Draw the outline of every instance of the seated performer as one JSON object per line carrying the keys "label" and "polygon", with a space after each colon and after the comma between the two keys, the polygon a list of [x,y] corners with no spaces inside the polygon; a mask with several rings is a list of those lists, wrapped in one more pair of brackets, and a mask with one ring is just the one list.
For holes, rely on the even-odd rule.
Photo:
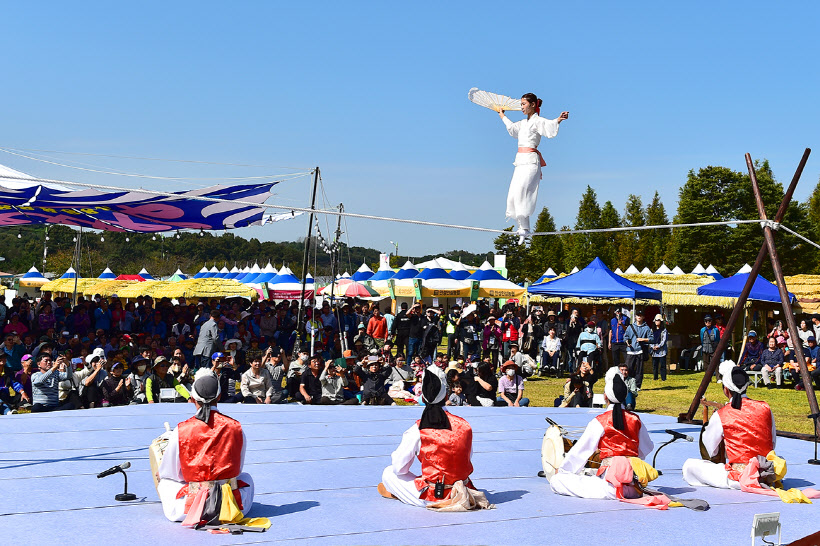
{"label": "seated performer", "polygon": [[[616,488],[606,478],[610,460],[616,456],[645,458],[654,447],[647,430],[637,414],[622,409],[628,390],[617,367],[612,367],[606,372],[604,394],[611,403],[607,410],[589,423],[580,439],[573,445],[556,473],[550,480],[551,489],[556,493],[569,496],[597,499],[618,499]],[[638,498],[642,494],[634,486],[627,484],[622,487],[623,498]],[[596,451],[600,451],[601,468],[597,469],[588,469],[584,466]]]}
{"label": "seated performer", "polygon": [[[471,508],[491,508],[483,494],[474,490],[469,477],[473,470],[471,462],[472,448],[472,429],[467,421],[444,410],[447,390],[446,377],[443,370],[432,364],[425,371],[422,382],[422,396],[425,406],[421,418],[403,434],[401,443],[392,455],[392,464],[383,470],[382,481],[378,486],[379,493],[386,498],[396,499],[414,506],[425,507],[451,499],[457,495],[462,498],[466,495]],[[417,476],[409,471],[416,457],[421,461],[421,476]]]}
{"label": "seated performer", "polygon": [[775,447],[776,437],[775,419],[767,402],[749,399],[745,394],[750,382],[747,373],[732,361],[723,361],[719,367],[725,396],[732,401],[714,412],[702,434],[702,442],[709,456],[714,457],[718,452],[722,440],[725,444],[726,464],[719,464],[699,459],[687,459],[683,466],[683,477],[691,485],[735,489],[742,489],[737,479],[750,460],[758,456],[765,458]]}
{"label": "seated performer", "polygon": [[246,439],[241,426],[238,422],[220,413],[215,405],[221,393],[218,379],[211,369],[202,368],[197,371],[190,394],[197,407],[196,415],[180,423],[170,434],[167,446],[158,469],[159,481],[157,488],[165,516],[172,521],[184,521],[184,525],[194,526],[204,521],[219,524],[220,512],[226,510],[234,501],[240,511],[248,512],[252,507],[255,484],[249,474],[242,472],[245,455]]}

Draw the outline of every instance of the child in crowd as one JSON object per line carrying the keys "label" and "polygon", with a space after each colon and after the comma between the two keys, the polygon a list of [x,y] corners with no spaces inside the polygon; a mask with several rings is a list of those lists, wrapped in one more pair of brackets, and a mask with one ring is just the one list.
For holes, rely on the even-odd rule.
{"label": "child in crowd", "polygon": [[629,376],[629,369],[624,363],[618,368],[627,388],[627,392],[625,404],[625,409],[632,411],[635,409],[637,394],[638,396],[638,390],[635,378]]}
{"label": "child in crowd", "polygon": [[449,392],[450,391],[446,404],[448,406],[463,406],[468,405],[466,397],[463,393],[463,389],[458,379],[450,384]]}

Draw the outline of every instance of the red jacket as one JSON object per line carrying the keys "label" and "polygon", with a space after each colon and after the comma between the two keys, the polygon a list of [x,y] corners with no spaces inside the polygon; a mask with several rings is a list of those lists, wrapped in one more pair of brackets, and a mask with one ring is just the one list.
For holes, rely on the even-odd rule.
{"label": "red jacket", "polygon": [[416,488],[421,492],[420,498],[424,500],[435,501],[434,491],[435,483],[442,480],[445,485],[451,485],[457,481],[465,481],[468,486],[472,487],[469,477],[473,470],[471,462],[472,444],[472,429],[467,421],[457,416],[447,413],[452,429],[420,429],[421,446],[418,456],[421,465],[422,475],[415,480]]}

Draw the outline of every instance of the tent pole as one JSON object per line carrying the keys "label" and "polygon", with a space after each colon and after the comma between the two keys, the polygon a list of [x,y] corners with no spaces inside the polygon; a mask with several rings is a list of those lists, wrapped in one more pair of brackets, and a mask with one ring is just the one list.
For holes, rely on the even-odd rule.
{"label": "tent pole", "polygon": [[[711,361],[706,369],[700,385],[687,412],[678,417],[679,422],[691,422],[714,374],[720,362],[720,357],[727,347],[730,336],[725,335],[720,339]],[[768,253],[768,245],[764,242],[755,261],[748,278],[735,304],[726,326],[726,332],[733,332],[741,311],[745,311],[745,305],[753,285],[759,273],[763,261]],[[782,221],[811,150],[806,148],[793,178],[783,198],[775,216],[774,222],[778,223]]]}
{"label": "tent pole", "polygon": [[[341,327],[341,323],[339,319],[338,309],[338,305],[334,306],[334,296],[337,255],[338,257],[337,249],[341,234],[340,224],[341,226],[342,215],[340,214],[338,218],[337,228],[335,234],[335,239],[331,253],[331,285],[330,300],[336,317],[340,332],[340,340],[343,350],[347,350],[347,345],[346,336]],[[343,212],[343,204],[340,203],[338,211]]]}
{"label": "tent pole", "polygon": [[[774,240],[773,230],[769,223],[764,223],[763,228],[764,236],[780,297],[783,310],[790,334],[795,341],[799,341],[798,331],[787,289]],[[820,412],[810,376],[805,361],[801,343],[793,343],[802,381],[811,411],[814,416],[813,420],[816,426],[817,416]],[[752,184],[756,203],[761,220],[767,221],[767,217],[751,157],[747,152],[745,157]]]}
{"label": "tent pole", "polygon": [[297,341],[296,346],[297,352],[301,341],[302,322],[305,315],[304,309],[305,305],[306,276],[307,272],[309,245],[312,235],[312,230],[317,189],[320,170],[318,166],[314,169],[314,181],[312,190],[312,194],[307,235],[305,240],[303,257],[302,272],[302,282],[297,323]]}
{"label": "tent pole", "polygon": [[77,290],[79,273],[81,261],[80,261],[82,229],[81,225],[79,231],[77,238],[77,243],[75,249],[75,257],[76,263],[74,283],[73,294],[73,305],[76,306],[77,304]]}

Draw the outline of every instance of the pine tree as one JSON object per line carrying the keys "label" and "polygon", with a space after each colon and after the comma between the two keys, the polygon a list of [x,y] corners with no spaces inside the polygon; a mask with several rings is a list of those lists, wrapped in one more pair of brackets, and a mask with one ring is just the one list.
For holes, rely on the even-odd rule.
{"label": "pine tree", "polygon": [[[536,281],[548,268],[560,269],[563,265],[564,253],[563,242],[561,236],[539,236],[533,238],[529,249],[527,277],[532,281]],[[538,215],[535,226],[535,232],[547,232],[556,231],[555,222],[546,205]]]}
{"label": "pine tree", "polygon": [[[622,232],[609,232],[602,234],[602,246],[599,255],[606,265],[612,269],[619,267],[619,251],[621,240]],[[622,223],[618,212],[611,201],[606,201],[601,210],[601,228],[610,228],[621,227]]]}
{"label": "pine tree", "polygon": [[[596,257],[603,247],[603,235],[596,233],[582,234],[568,235],[570,243],[569,248],[565,250],[564,271],[571,271],[573,267],[584,268]],[[597,193],[589,185],[581,199],[574,229],[597,229],[601,227],[601,209],[597,200]]]}
{"label": "pine tree", "polygon": [[[498,235],[494,240],[494,245],[496,253],[506,255],[506,262],[508,273],[508,279],[516,283],[524,282],[527,278],[527,265],[529,261],[528,257],[529,251],[525,245],[518,245],[519,236],[512,233],[514,227],[510,226],[504,230],[510,234],[505,233]],[[534,282],[538,277],[528,279]]]}
{"label": "pine tree", "polygon": [[[656,271],[663,263],[669,242],[671,234],[669,229],[656,229],[643,231],[644,235],[642,242],[646,264],[652,271]],[[664,206],[657,191],[656,191],[651,203],[646,207],[646,225],[667,225],[669,222]]]}
{"label": "pine tree", "polygon": [[[639,270],[646,265],[642,247],[643,231],[626,231],[622,233],[620,251],[620,266],[623,270],[633,263]],[[623,220],[623,226],[641,226],[646,225],[646,219],[641,199],[638,195],[630,194],[627,198]]]}

